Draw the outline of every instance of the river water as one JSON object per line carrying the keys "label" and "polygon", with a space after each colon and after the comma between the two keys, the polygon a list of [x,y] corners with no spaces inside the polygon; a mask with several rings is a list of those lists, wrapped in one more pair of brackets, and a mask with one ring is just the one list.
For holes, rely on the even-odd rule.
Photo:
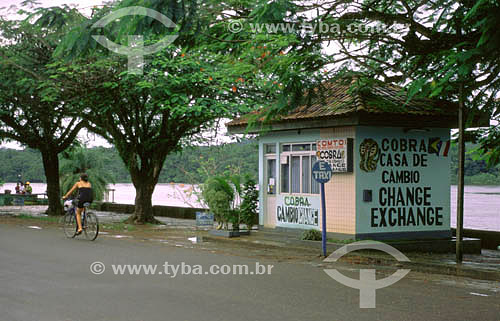
{"label": "river water", "polygon": [[[163,205],[181,207],[189,207],[200,208],[204,207],[199,201],[197,195],[200,191],[194,191],[193,185],[185,184],[157,184],[152,197],[152,201],[153,205]],[[109,186],[109,189],[114,189],[114,202],[122,204],[134,204],[135,200],[135,189],[133,184],[115,184]],[[34,193],[46,193],[46,184],[42,183],[32,183],[31,185]],[[16,183],[5,183],[0,189],[1,193],[6,189],[11,190],[14,194]],[[110,202],[112,196],[110,193]],[[68,191],[62,191],[65,193]]]}
{"label": "river water", "polygon": [[[500,186],[465,186],[464,203],[464,227],[474,229],[500,231]],[[451,189],[451,224],[454,228],[456,225],[457,186],[452,184]]]}
{"label": "river water", "polygon": [[[464,221],[464,227],[474,229],[500,231],[500,186],[465,186]],[[192,185],[184,184],[158,184],[153,194],[153,205],[163,205],[183,207],[193,207],[198,208],[203,207],[200,203]],[[134,204],[135,196],[135,190],[132,184],[116,184],[109,187],[115,190],[114,200],[116,203],[129,204]],[[456,227],[456,196],[457,186],[451,186],[451,226]],[[32,183],[33,193],[44,193],[46,190],[46,185],[41,183]],[[1,193],[5,188],[14,191],[15,183],[6,183],[0,189]]]}

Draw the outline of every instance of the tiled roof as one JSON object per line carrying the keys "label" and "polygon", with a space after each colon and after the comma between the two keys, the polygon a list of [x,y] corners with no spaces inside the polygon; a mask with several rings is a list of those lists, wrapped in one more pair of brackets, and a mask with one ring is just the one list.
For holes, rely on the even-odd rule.
{"label": "tiled roof", "polygon": [[[407,97],[400,87],[380,83],[364,88],[360,88],[353,90],[350,83],[338,81],[339,82],[327,83],[323,84],[321,89],[316,89],[317,97],[310,103],[296,108],[272,122],[275,123],[299,120],[312,120],[326,117],[331,118],[340,117],[359,112],[365,112],[371,114],[391,114],[421,116],[453,115],[457,113],[457,106],[451,102],[426,99],[412,100],[407,103]],[[247,125],[249,118],[258,116],[262,111],[257,111],[235,119],[225,125],[229,127]]]}

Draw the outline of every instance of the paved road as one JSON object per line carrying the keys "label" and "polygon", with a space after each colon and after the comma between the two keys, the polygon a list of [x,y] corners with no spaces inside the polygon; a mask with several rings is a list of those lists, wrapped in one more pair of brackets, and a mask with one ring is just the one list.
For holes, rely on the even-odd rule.
{"label": "paved road", "polygon": [[[271,275],[216,275],[185,275],[172,278],[166,275],[114,275],[111,264],[159,264],[182,264],[201,265],[205,269],[214,264],[247,264],[253,269],[256,259],[226,255],[200,249],[192,249],[164,244],[101,237],[95,242],[65,239],[61,230],[51,228],[38,230],[12,225],[0,225],[0,321],[29,321],[140,320],[149,321],[162,320],[402,320],[500,320],[500,294],[497,284],[442,277],[423,276],[413,272],[391,287],[377,291],[377,309],[359,309],[359,291],[345,287],[328,277],[322,269],[309,264],[266,262],[259,263],[274,265]],[[89,268],[93,261],[101,261],[107,266],[103,275],[93,275]],[[339,266],[347,275],[356,276],[355,272]]]}

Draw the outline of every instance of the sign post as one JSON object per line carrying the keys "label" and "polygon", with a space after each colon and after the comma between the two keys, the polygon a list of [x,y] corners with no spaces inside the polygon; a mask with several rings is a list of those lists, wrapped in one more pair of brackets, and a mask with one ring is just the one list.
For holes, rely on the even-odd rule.
{"label": "sign post", "polygon": [[326,257],[326,243],[327,239],[326,232],[326,208],[325,193],[324,184],[330,180],[332,176],[332,169],[328,162],[322,161],[317,161],[312,168],[312,175],[315,180],[320,183],[321,193],[322,220],[322,244],[323,256]]}

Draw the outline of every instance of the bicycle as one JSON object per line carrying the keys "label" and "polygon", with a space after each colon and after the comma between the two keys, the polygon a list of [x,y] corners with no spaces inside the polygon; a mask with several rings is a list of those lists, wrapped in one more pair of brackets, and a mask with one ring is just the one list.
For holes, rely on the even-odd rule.
{"label": "bicycle", "polygon": [[[91,203],[83,203],[84,209],[81,215],[82,228],[85,235],[88,240],[93,241],[97,238],[99,231],[99,225],[97,216],[93,213],[87,211]],[[66,237],[71,238],[75,238],[78,228],[76,220],[76,207],[74,201],[70,201],[72,206],[68,205],[64,205],[66,212],[63,219],[63,227]]]}

